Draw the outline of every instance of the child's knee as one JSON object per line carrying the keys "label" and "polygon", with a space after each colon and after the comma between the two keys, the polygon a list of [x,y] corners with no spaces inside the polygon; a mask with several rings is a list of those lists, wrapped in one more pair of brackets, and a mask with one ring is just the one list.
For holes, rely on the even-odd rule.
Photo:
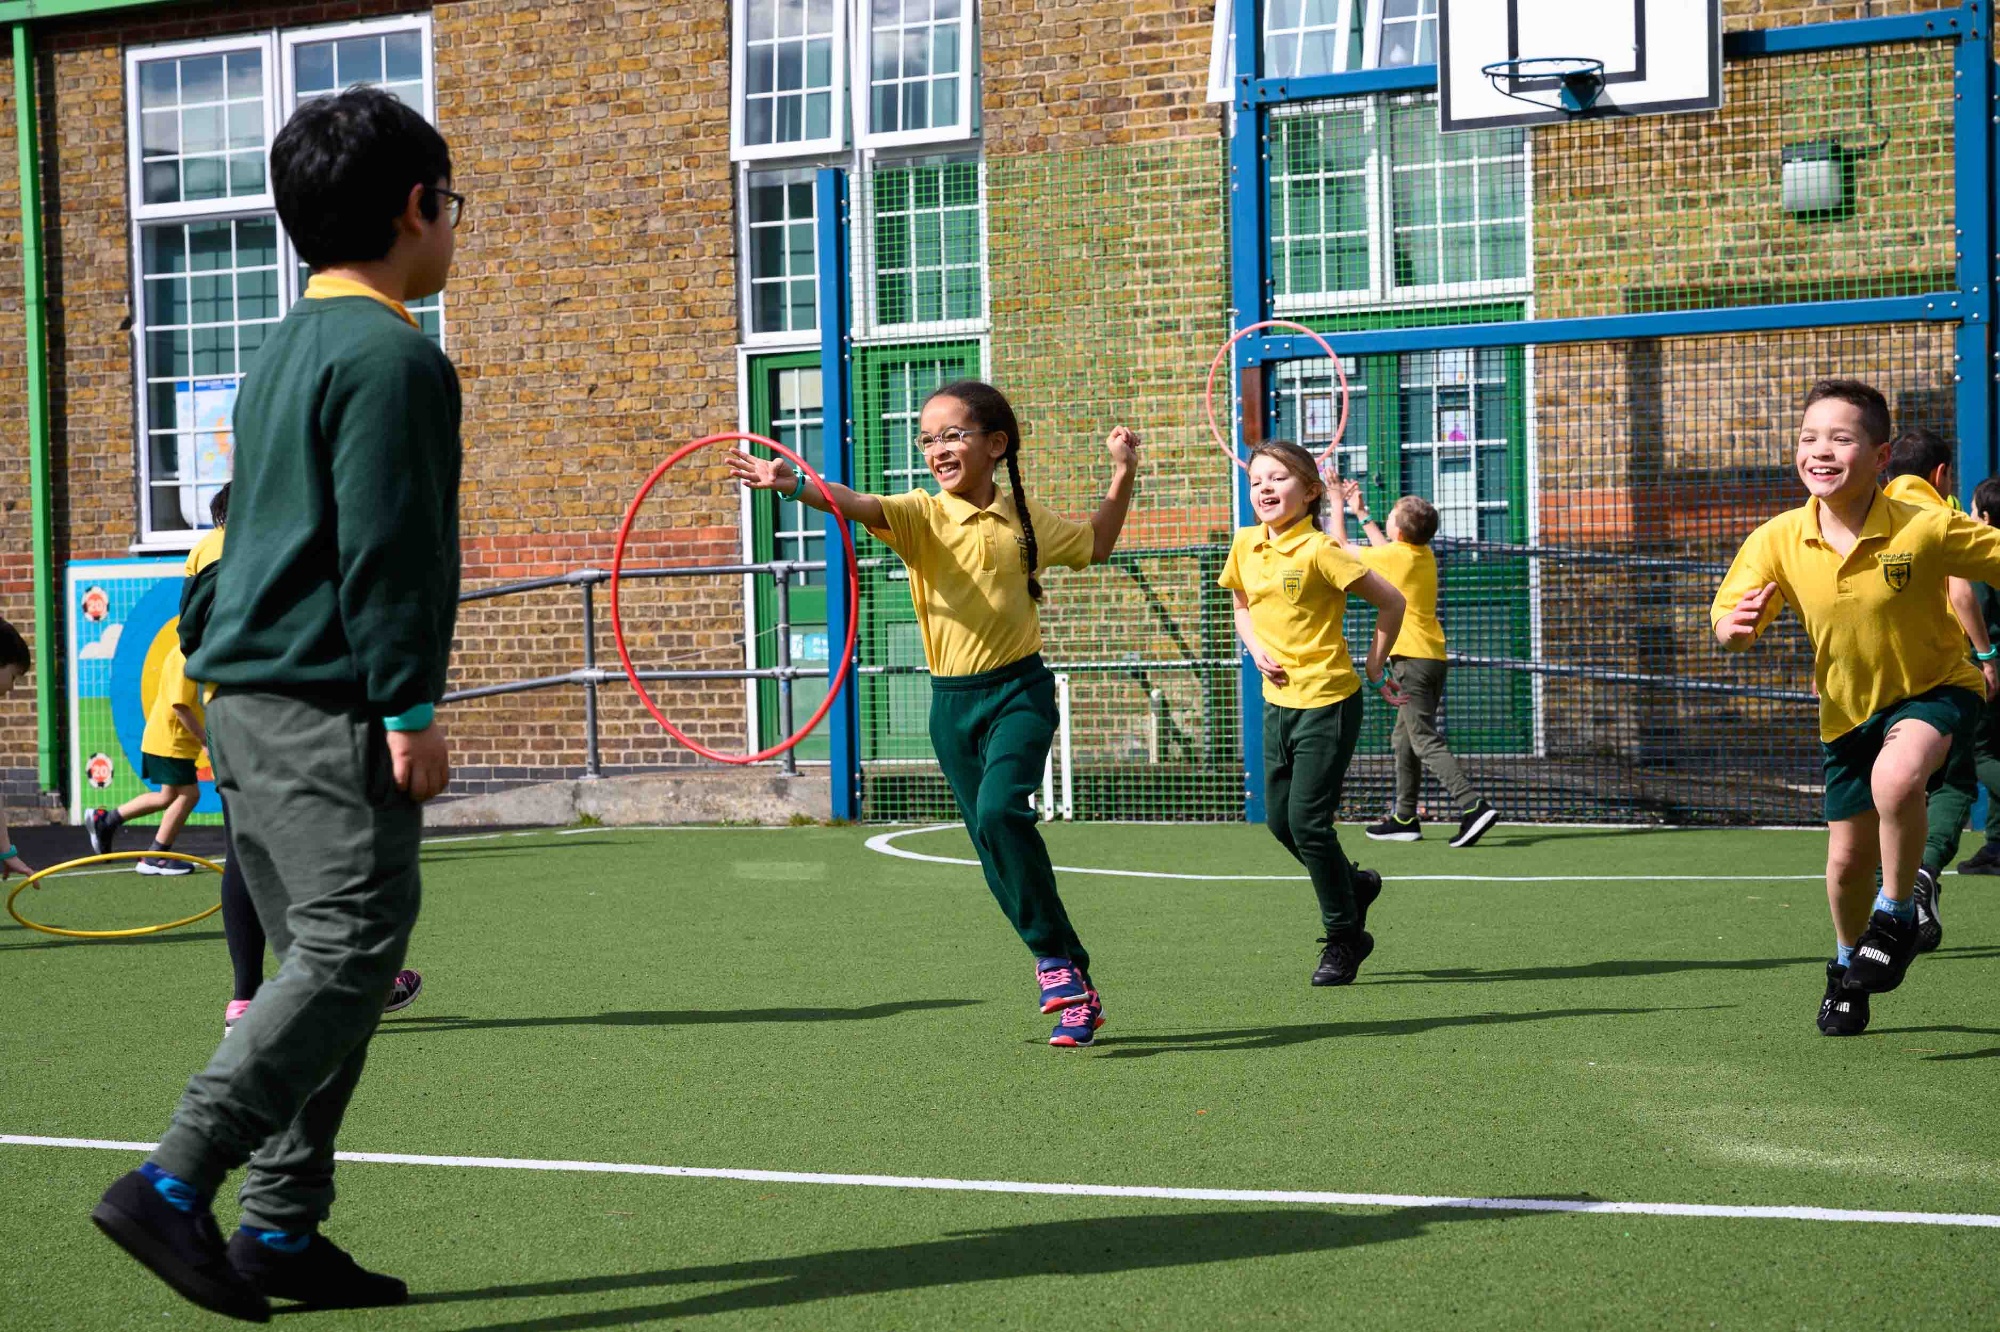
{"label": "child's knee", "polygon": [[1876,809],[1883,814],[1904,813],[1913,804],[1923,804],[1930,774],[1920,762],[1912,762],[1907,756],[1885,756],[1875,766],[1871,773],[1871,792]]}

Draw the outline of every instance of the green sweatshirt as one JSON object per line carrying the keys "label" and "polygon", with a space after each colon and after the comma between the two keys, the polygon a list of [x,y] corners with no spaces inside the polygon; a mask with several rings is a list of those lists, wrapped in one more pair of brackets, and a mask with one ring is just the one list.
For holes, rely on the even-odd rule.
{"label": "green sweatshirt", "polygon": [[344,696],[384,717],[427,708],[442,696],[457,610],[461,397],[456,371],[442,352],[389,305],[366,296],[298,300],[265,343],[242,383],[235,409],[235,446],[227,557],[219,562],[211,619],[188,668],[190,676],[216,685]]}

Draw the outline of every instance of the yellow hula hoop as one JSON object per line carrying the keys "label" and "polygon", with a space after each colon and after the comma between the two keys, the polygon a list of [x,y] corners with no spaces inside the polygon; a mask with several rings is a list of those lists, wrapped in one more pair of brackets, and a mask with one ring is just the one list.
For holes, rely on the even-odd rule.
{"label": "yellow hula hoop", "polygon": [[209,870],[219,875],[224,871],[221,865],[201,857],[175,852],[145,850],[108,853],[72,860],[43,869],[27,876],[9,894],[5,904],[8,914],[22,926],[45,934],[78,939],[106,939],[135,937],[156,934],[203,920],[220,910],[220,902],[197,914],[165,923],[129,929],[96,931],[74,930],[43,924],[26,918],[15,908],[15,900],[26,888],[40,888],[39,881],[52,875],[98,863],[137,860],[148,856],[183,861]]}

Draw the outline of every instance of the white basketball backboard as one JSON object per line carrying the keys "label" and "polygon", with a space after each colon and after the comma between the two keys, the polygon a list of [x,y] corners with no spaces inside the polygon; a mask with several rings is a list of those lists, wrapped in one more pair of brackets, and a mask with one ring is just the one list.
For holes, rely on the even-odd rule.
{"label": "white basketball backboard", "polygon": [[1511,70],[1493,68],[1508,61],[1602,61],[1602,90],[1582,118],[1715,109],[1721,104],[1721,0],[1442,0],[1439,22],[1439,128],[1447,131],[1566,122],[1580,116],[1562,107],[1562,85],[1547,64]]}

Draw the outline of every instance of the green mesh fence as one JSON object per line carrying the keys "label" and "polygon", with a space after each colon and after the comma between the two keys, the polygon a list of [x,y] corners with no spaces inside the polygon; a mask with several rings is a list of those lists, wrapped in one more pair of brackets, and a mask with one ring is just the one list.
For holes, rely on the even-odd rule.
{"label": "green mesh fence", "polygon": [[[1331,332],[1529,320],[1524,346],[1349,356],[1350,420],[1338,461],[1382,515],[1401,494],[1426,496],[1440,509],[1441,612],[1455,663],[1441,721],[1476,782],[1513,817],[1807,823],[1817,818],[1819,765],[1809,651],[1791,618],[1748,657],[1723,657],[1708,632],[1707,604],[1727,562],[1755,524],[1803,499],[1788,460],[1803,389],[1826,373],[1867,378],[1888,393],[1899,422],[1955,434],[1953,331],[1950,322],[1534,345],[1532,320],[1914,295],[1954,288],[1953,52],[1945,42],[1743,61],[1727,67],[1722,111],[1440,136],[1432,96],[1394,94],[1285,106],[1267,117],[1271,311]],[[1122,421],[1146,434],[1140,489],[1118,558],[1108,567],[1048,577],[1044,653],[1065,681],[1068,720],[1052,766],[1051,815],[1189,821],[1241,817],[1244,791],[1236,642],[1216,578],[1232,531],[1233,476],[1202,424],[1202,377],[1231,324],[1224,145],[1196,138],[1079,153],[895,164],[856,184],[857,337],[852,355],[858,485],[890,492],[929,482],[911,441],[923,395],[949,378],[982,374],[1008,391],[1024,423],[1026,485],[1059,512],[1087,515],[1108,476],[1103,434]],[[928,680],[900,566],[868,541],[861,685],[864,814],[877,820],[956,817],[927,744]],[[1330,365],[1307,359],[1276,366],[1250,394],[1256,432],[1325,447],[1337,413]],[[1388,709],[1374,704],[1348,786],[1347,815],[1374,815],[1389,803]],[[1808,211],[1787,203],[1785,162],[1831,161],[1837,195]],[[1358,651],[1371,615],[1355,602],[1349,630]],[[1441,789],[1426,787],[1426,813],[1443,816]]]}

